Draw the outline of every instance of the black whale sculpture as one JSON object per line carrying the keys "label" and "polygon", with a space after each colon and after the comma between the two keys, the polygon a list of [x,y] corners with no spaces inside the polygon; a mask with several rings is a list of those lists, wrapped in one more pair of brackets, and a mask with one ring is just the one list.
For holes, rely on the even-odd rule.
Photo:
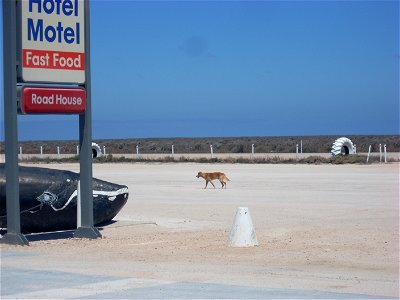
{"label": "black whale sculpture", "polygon": [[[74,229],[77,223],[77,189],[79,178],[79,174],[69,171],[35,167],[27,167],[19,166],[20,214],[22,232],[41,232]],[[93,216],[95,225],[112,220],[127,202],[129,193],[127,186],[116,184],[93,178]],[[5,165],[0,163],[0,228],[4,228],[7,226]]]}

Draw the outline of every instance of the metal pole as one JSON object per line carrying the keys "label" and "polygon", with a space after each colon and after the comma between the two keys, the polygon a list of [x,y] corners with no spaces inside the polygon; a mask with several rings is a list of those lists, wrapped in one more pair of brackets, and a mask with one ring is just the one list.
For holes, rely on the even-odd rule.
{"label": "metal pole", "polygon": [[172,145],[171,152],[172,152],[172,156],[174,156],[174,145]]}
{"label": "metal pole", "polygon": [[296,144],[296,160],[298,160],[298,158],[299,146],[300,145]]}
{"label": "metal pole", "polygon": [[254,155],[255,151],[254,152],[255,148],[254,150],[254,144],[252,144],[252,159],[254,159]]}
{"label": "metal pole", "polygon": [[40,155],[43,156],[43,146],[40,146]]}
{"label": "metal pole", "polygon": [[77,188],[77,228],[81,227],[82,223],[81,225],[81,196],[80,181],[78,181]]}
{"label": "metal pole", "polygon": [[85,19],[85,75],[86,101],[86,109],[84,113],[79,115],[80,156],[80,169],[81,213],[81,227],[77,228],[74,234],[74,237],[95,239],[101,236],[100,232],[93,226],[94,222],[93,217],[93,189],[92,152],[92,121],[91,98],[91,85],[90,52],[90,39],[89,0],[84,0]]}
{"label": "metal pole", "polygon": [[79,145],[77,145],[76,150],[77,153],[75,154],[79,155]]}
{"label": "metal pole", "polygon": [[5,161],[6,193],[7,233],[1,238],[1,243],[17,245],[30,245],[25,236],[21,234],[20,213],[19,184],[18,159],[17,149],[18,145],[17,141],[18,137],[17,119],[16,82],[17,75],[16,72],[16,1],[2,1],[3,7],[3,69],[4,91],[5,151]]}
{"label": "metal pole", "polygon": [[303,151],[303,144],[301,139],[300,148],[300,152],[302,155]]}
{"label": "metal pole", "polygon": [[59,160],[60,158],[60,148],[61,147],[57,146],[57,156]]}
{"label": "metal pole", "polygon": [[214,158],[213,151],[213,147],[211,144],[210,146],[211,158]]}
{"label": "metal pole", "polygon": [[137,144],[136,149],[136,155],[138,159],[139,157],[139,147]]}
{"label": "metal pole", "polygon": [[380,158],[380,162],[382,162],[382,146],[383,145],[379,144],[379,148]]}
{"label": "metal pole", "polygon": [[103,144],[103,155],[106,155],[106,148]]}

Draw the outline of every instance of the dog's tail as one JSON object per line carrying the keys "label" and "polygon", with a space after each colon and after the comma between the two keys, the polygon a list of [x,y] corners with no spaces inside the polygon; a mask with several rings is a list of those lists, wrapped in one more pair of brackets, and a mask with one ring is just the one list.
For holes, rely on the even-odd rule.
{"label": "dog's tail", "polygon": [[224,179],[227,179],[225,180],[230,181],[230,179],[225,175],[224,174]]}

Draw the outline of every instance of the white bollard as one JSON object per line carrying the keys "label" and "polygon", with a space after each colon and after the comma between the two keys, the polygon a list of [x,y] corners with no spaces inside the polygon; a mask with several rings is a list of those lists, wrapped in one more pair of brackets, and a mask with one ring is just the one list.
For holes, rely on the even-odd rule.
{"label": "white bollard", "polygon": [[253,143],[252,146],[252,157],[250,158],[254,159],[255,150],[254,145]]}
{"label": "white bollard", "polygon": [[298,152],[299,148],[299,146],[300,145],[296,144],[296,160],[298,160],[298,154],[299,150]]}
{"label": "white bollard", "polygon": [[354,147],[354,154],[358,153],[357,152],[356,144],[355,143],[353,149]]}
{"label": "white bollard", "polygon": [[60,149],[58,145],[57,147],[57,156],[59,160],[60,158]]}
{"label": "white bollard", "polygon": [[76,154],[79,155],[79,145],[77,145],[76,148]]}
{"label": "white bollard", "polygon": [[138,159],[139,157],[139,147],[137,144],[136,149],[136,155]]}
{"label": "white bollard", "polygon": [[371,149],[371,145],[369,145],[369,148],[366,162],[368,163],[370,155]]}
{"label": "white bollard", "polygon": [[43,146],[40,146],[40,155],[43,156]]}
{"label": "white bollard", "polygon": [[174,145],[172,145],[171,150],[172,155],[173,157],[175,153],[174,152]]}
{"label": "white bollard", "polygon": [[231,229],[229,239],[229,245],[232,247],[250,247],[258,245],[257,237],[250,213],[249,209],[246,207],[238,207],[236,213],[235,217],[234,222]]}
{"label": "white bollard", "polygon": [[213,146],[211,144],[210,146],[211,158],[214,158],[213,150]]}
{"label": "white bollard", "polygon": [[383,145],[379,144],[379,148],[380,158],[380,162],[382,162],[382,146]]}
{"label": "white bollard", "polygon": [[20,156],[22,156],[22,147],[20,145]]}
{"label": "white bollard", "polygon": [[103,155],[106,155],[106,149],[104,145],[103,148]]}

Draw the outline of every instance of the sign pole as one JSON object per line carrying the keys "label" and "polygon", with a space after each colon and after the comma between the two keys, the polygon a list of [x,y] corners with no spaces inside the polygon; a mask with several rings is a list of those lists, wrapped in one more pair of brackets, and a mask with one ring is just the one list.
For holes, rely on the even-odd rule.
{"label": "sign pole", "polygon": [[2,243],[18,245],[28,245],[29,243],[25,236],[21,234],[20,217],[19,186],[18,157],[17,151],[18,147],[17,139],[18,135],[17,120],[16,70],[16,1],[3,1],[3,65],[4,71],[3,75],[4,81],[4,109],[5,131],[5,152],[6,198],[7,222],[7,232],[1,240]]}
{"label": "sign pole", "polygon": [[84,113],[79,115],[79,130],[80,152],[80,181],[81,203],[81,226],[74,233],[74,237],[79,238],[89,238],[94,239],[102,236],[96,227],[93,226],[94,222],[93,217],[93,194],[92,171],[92,123],[91,100],[91,90],[90,55],[90,45],[89,0],[84,0],[85,16],[85,65],[85,73],[86,103],[86,109]]}

